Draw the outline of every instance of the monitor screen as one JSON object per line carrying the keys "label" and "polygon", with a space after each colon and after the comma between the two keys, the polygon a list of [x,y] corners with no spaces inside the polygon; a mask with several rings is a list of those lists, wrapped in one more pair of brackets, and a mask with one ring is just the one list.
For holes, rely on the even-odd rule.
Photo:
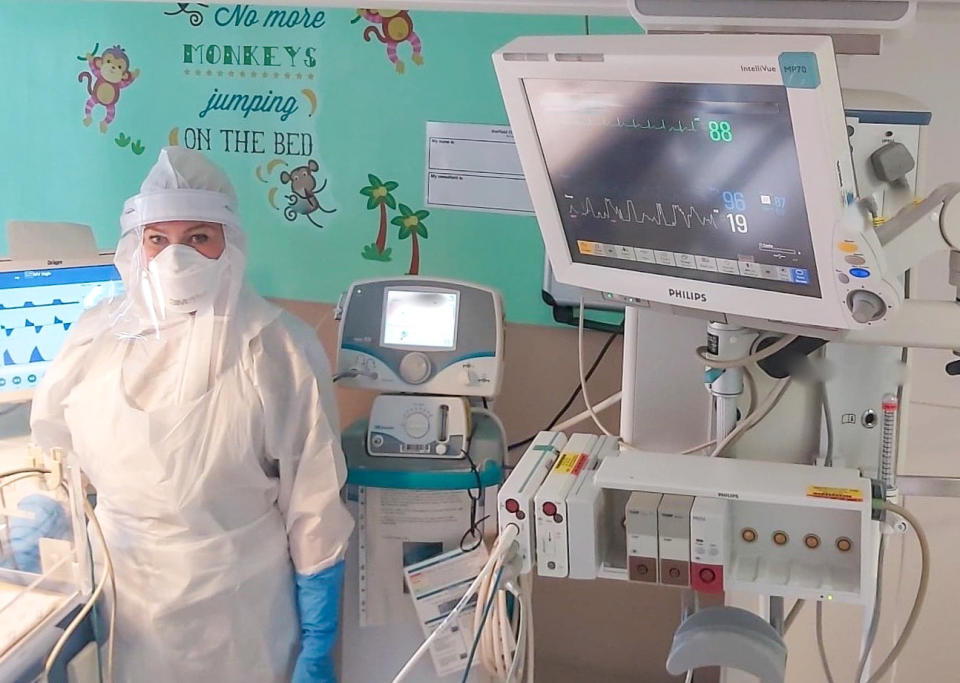
{"label": "monitor screen", "polygon": [[385,294],[384,317],[381,344],[401,348],[454,349],[456,342],[459,296],[457,292],[438,290],[434,291],[387,288]]}
{"label": "monitor screen", "polygon": [[523,83],[573,262],[814,297],[821,297],[786,89],[781,86],[526,79]]}
{"label": "monitor screen", "polygon": [[115,296],[123,291],[119,275],[114,265],[104,264],[0,272],[0,348],[3,352],[0,367],[0,402],[5,394],[34,388],[55,356],[60,350],[70,328],[83,312],[103,299]]}

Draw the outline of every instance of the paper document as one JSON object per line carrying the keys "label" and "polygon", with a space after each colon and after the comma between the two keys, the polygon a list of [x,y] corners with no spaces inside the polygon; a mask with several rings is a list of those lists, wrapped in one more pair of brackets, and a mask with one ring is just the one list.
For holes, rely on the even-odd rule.
{"label": "paper document", "polygon": [[[457,549],[434,558],[404,567],[407,585],[425,636],[429,636],[444,621],[461,599],[488,559],[488,551],[483,543],[477,549],[467,552]],[[459,613],[459,618],[437,637],[430,647],[430,653],[438,676],[445,676],[464,669],[474,637],[473,626],[477,598],[473,597],[466,607]]]}
{"label": "paper document", "polygon": [[[460,541],[469,526],[471,501],[465,491],[431,491],[359,487],[359,513],[360,626],[374,626],[413,620],[402,567],[442,554],[459,547]],[[485,515],[482,496],[477,513],[478,520]]]}
{"label": "paper document", "polygon": [[428,207],[520,214],[533,214],[533,208],[511,129],[505,126],[454,123],[426,122],[426,203]]}

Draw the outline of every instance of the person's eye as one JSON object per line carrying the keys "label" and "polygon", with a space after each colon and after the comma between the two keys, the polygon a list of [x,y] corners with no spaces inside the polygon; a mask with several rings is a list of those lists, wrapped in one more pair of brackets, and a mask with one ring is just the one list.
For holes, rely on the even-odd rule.
{"label": "person's eye", "polygon": [[150,235],[148,238],[152,245],[160,245],[166,243],[166,238],[161,235]]}
{"label": "person's eye", "polygon": [[191,236],[191,242],[194,244],[203,244],[209,241],[209,236],[202,233],[198,233]]}

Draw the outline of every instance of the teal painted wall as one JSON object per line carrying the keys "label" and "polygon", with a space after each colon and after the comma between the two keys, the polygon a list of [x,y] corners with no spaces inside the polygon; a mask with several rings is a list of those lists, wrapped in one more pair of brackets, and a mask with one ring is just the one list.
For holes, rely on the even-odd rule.
{"label": "teal painted wall", "polygon": [[[426,120],[491,124],[507,122],[490,54],[518,35],[584,33],[585,17],[489,15],[413,11],[410,15],[422,45],[423,65],[414,64],[410,43],[398,46],[405,73],[398,73],[379,40],[364,41],[363,33],[372,23],[352,10],[336,9],[303,17],[304,8],[287,8],[290,27],[270,26],[272,7],[233,5],[203,7],[194,2],[178,13],[177,3],[29,2],[0,0],[0,37],[9,55],[17,55],[21,77],[8,79],[0,113],[0,151],[6,180],[0,187],[0,224],[12,219],[73,221],[91,224],[102,248],[115,245],[122,202],[135,191],[160,149],[171,140],[207,150],[201,130],[209,132],[209,155],[228,171],[237,188],[250,243],[249,280],[266,296],[331,302],[354,279],[404,274],[410,266],[412,239],[400,239],[397,226],[388,225],[389,262],[365,259],[360,254],[379,234],[379,209],[369,210],[361,189],[369,184],[368,173],[398,184],[392,196],[415,211],[424,208],[425,124]],[[420,240],[420,274],[478,281],[501,289],[510,321],[549,323],[550,312],[540,301],[542,245],[534,217],[433,209],[424,221],[428,237]],[[88,89],[77,74],[89,70],[85,54],[121,45],[138,77],[120,92],[115,119],[103,134],[99,130],[106,109],[96,105],[89,127],[83,121]],[[313,159],[318,165],[317,179],[328,183],[318,197],[330,214],[284,217],[289,191],[280,174]],[[213,94],[282,97],[271,111],[205,111]],[[594,19],[596,30],[630,30],[627,20]],[[277,134],[311,144],[312,149],[277,149]],[[240,134],[221,131],[260,131],[259,148],[239,145]],[[244,61],[245,50],[250,64],[225,64],[227,45]],[[309,222],[318,215],[322,230]]]}

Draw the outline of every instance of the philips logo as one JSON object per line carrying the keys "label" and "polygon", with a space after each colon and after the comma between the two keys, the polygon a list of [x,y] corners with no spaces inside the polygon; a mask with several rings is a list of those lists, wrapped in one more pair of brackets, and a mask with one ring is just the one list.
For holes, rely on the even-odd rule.
{"label": "philips logo", "polygon": [[704,293],[685,290],[680,290],[672,288],[668,290],[668,295],[671,297],[695,302],[706,303],[707,301],[707,297]]}
{"label": "philips logo", "polygon": [[721,498],[734,499],[738,499],[741,497],[737,493],[723,492],[718,492],[717,496]]}

